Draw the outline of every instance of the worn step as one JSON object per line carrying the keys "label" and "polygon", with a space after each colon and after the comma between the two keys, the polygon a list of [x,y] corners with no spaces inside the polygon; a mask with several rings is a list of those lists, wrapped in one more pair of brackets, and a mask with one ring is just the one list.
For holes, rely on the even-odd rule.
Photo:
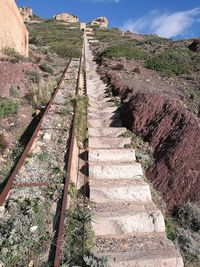
{"label": "worn step", "polygon": [[103,108],[99,107],[94,107],[88,106],[88,112],[98,112],[113,113],[118,112],[118,108],[114,106],[110,107],[101,107]]}
{"label": "worn step", "polygon": [[94,128],[109,127],[122,127],[123,125],[122,121],[120,120],[122,119],[99,119],[101,120],[95,119],[88,119],[88,124],[89,126]]}
{"label": "worn step", "polygon": [[118,137],[126,133],[126,128],[117,127],[117,128],[108,127],[94,128],[89,127],[88,130],[89,137]]}
{"label": "worn step", "polygon": [[98,119],[98,120],[103,118],[104,119],[112,119],[112,120],[116,119],[120,119],[120,114],[119,112],[115,113],[108,113],[100,112],[102,113],[89,112],[88,115],[88,119]]}
{"label": "worn step", "polygon": [[141,178],[142,175],[143,177],[143,171],[140,163],[134,162],[130,164],[131,163],[120,163],[122,164],[117,163],[113,163],[107,162],[107,164],[103,163],[94,163],[90,162],[89,170],[90,178],[99,179],[116,179],[114,180],[121,179],[134,179]]}
{"label": "worn step", "polygon": [[131,139],[129,138],[125,138],[121,137],[117,138],[107,137],[90,137],[89,140],[89,149],[96,148],[96,149],[101,148],[124,148],[125,145],[127,145],[131,144]]}
{"label": "worn step", "polygon": [[107,255],[109,259],[110,266],[115,267],[184,267],[183,261],[179,252],[175,248],[172,242],[167,239],[164,235],[155,233],[152,235],[136,236],[130,235],[122,237],[96,237],[95,240],[94,254],[98,257],[102,257],[103,255]]}
{"label": "worn step", "polygon": [[93,219],[92,226],[96,237],[97,236],[116,235],[120,235],[138,233],[151,233],[155,232],[164,233],[165,231],[165,227],[164,218],[160,210],[155,206],[153,202],[139,203],[127,203],[124,202],[120,203],[92,203],[91,210],[93,215]]}
{"label": "worn step", "polygon": [[121,163],[125,162],[126,163],[130,162],[131,163],[135,161],[136,161],[135,150],[133,149],[127,149],[122,148],[118,149],[90,149],[89,152],[89,161],[92,162],[108,162]]}
{"label": "worn step", "polygon": [[120,202],[124,201],[131,202],[131,201],[136,202],[144,202],[151,201],[151,193],[149,185],[142,180],[141,179],[129,180],[99,180],[91,179],[90,184],[90,199],[92,202],[99,203],[103,203]]}

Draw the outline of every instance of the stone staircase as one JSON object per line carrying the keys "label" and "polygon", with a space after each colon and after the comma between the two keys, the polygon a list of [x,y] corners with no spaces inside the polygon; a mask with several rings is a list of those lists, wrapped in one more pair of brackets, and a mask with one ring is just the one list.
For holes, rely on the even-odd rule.
{"label": "stone staircase", "polygon": [[152,201],[150,189],[149,185],[145,182],[142,167],[136,160],[134,149],[124,147],[132,141],[128,138],[122,137],[126,130],[123,126],[116,108],[109,97],[106,93],[106,86],[102,81],[96,71],[96,64],[93,60],[92,54],[86,35],[85,38],[86,65],[87,83],[87,92],[89,100],[88,114],[89,148],[89,178],[91,206],[93,217],[93,221],[92,225],[95,233],[95,244],[94,251],[95,255],[100,256],[106,255],[110,258],[110,267],[121,266],[144,267],[183,267],[183,262],[179,253],[175,248],[172,242],[166,239],[164,218],[161,212]]}

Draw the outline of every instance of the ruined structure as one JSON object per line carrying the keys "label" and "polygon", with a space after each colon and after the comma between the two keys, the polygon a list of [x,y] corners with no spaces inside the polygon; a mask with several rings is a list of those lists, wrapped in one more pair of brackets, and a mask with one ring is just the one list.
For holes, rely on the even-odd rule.
{"label": "ruined structure", "polygon": [[90,26],[99,26],[101,28],[107,28],[108,26],[108,19],[105,17],[99,17],[97,18],[93,20],[92,20],[90,24],[92,25]]}
{"label": "ruined structure", "polygon": [[62,14],[58,14],[52,17],[55,18],[53,19],[60,21],[64,21],[68,23],[75,23],[79,22],[79,20],[77,16],[67,13],[60,13]]}
{"label": "ruined structure", "polygon": [[28,39],[29,37],[28,32],[18,9],[14,0],[0,0],[0,52],[3,48],[7,47],[15,49],[17,52],[25,56],[28,56]]}
{"label": "ruined structure", "polygon": [[24,22],[30,22],[30,21],[33,16],[33,12],[31,8],[27,7],[19,7],[19,10],[21,14],[22,18]]}

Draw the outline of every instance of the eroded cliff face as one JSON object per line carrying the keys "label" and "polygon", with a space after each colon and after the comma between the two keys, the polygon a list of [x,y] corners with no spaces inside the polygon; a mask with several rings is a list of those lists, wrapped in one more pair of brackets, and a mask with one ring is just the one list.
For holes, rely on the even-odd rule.
{"label": "eroded cliff face", "polygon": [[121,115],[125,126],[138,135],[145,141],[149,143],[155,150],[154,156],[155,158],[155,163],[147,172],[147,176],[152,182],[157,190],[161,192],[167,205],[168,211],[171,211],[181,204],[189,200],[193,202],[200,203],[200,129],[198,120],[186,107],[181,101],[172,95],[153,92],[143,89],[139,90],[135,88],[133,83],[127,83],[126,79],[122,79],[119,74],[115,75],[113,71],[108,71],[101,66],[101,71],[112,86],[114,94],[120,95],[124,102],[121,108]]}
{"label": "eroded cliff face", "polygon": [[138,135],[142,137],[144,141],[149,142],[155,149],[154,157],[155,159],[155,163],[147,172],[147,176],[153,183],[156,189],[162,192],[164,199],[167,204],[168,210],[172,211],[175,207],[188,200],[195,202],[200,202],[200,130],[197,122],[190,113],[185,110],[181,105],[172,99],[159,97],[159,95],[147,93],[137,93],[132,96],[128,102],[123,105],[121,112],[123,120],[126,126]]}

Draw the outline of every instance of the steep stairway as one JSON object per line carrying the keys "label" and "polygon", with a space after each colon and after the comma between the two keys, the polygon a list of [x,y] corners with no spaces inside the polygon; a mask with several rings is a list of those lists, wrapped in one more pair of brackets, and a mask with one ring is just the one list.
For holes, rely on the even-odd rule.
{"label": "steep stairway", "polygon": [[118,111],[107,94],[107,90],[106,86],[100,78],[96,71],[96,64],[89,46],[90,41],[96,42],[94,38],[88,38],[85,34],[86,71],[87,81],[87,93],[89,100],[88,114],[89,150],[89,181],[91,206],[93,217],[93,221],[92,226],[95,233],[95,241],[94,254],[100,257],[106,254],[109,258],[111,267],[125,266],[140,267],[183,267],[183,262],[179,253],[175,248],[172,242],[166,239],[164,218],[161,212],[152,201],[150,189],[149,185],[145,182],[142,167],[136,160],[134,149],[125,148],[126,145],[130,144],[131,140],[122,136],[126,131],[122,124]]}

